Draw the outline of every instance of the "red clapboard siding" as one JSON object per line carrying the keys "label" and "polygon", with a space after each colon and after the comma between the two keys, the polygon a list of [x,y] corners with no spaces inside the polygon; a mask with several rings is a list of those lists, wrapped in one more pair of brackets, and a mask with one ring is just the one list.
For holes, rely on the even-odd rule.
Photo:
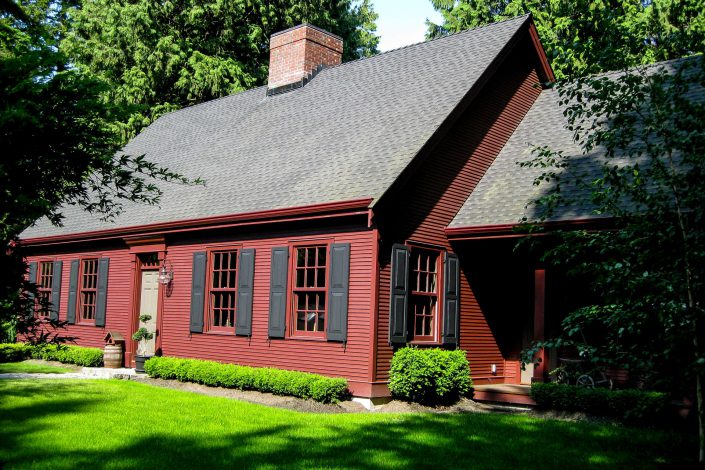
{"label": "red clapboard siding", "polygon": [[[366,390],[356,384],[369,382],[372,347],[370,342],[372,293],[374,280],[376,232],[370,230],[356,232],[328,233],[321,235],[255,239],[217,238],[217,244],[229,243],[256,250],[253,301],[252,338],[220,333],[190,334],[189,329],[192,262],[193,252],[206,250],[210,242],[178,240],[167,243],[167,258],[173,264],[174,276],[171,292],[161,297],[163,304],[160,335],[162,352],[165,356],[190,357],[249,365],[298,370],[348,378],[353,390]],[[286,339],[268,340],[268,331],[271,247],[286,246],[291,242],[304,240],[314,242],[323,240],[333,243],[351,243],[348,322],[348,339],[345,344],[318,340]],[[125,338],[131,337],[130,320],[132,308],[131,282],[133,257],[128,248],[99,251],[75,252],[49,256],[31,256],[27,260],[50,259],[64,261],[60,318],[65,321],[71,260],[90,255],[110,258],[106,320],[106,328],[71,324],[63,334],[75,337],[78,345],[102,347],[105,331],[114,330],[121,332]]]}
{"label": "red clapboard siding", "polygon": [[[446,136],[400,192],[400,196],[376,213],[382,237],[387,242],[383,245],[380,260],[377,358],[375,376],[377,380],[387,380],[392,351],[388,343],[390,265],[388,252],[393,242],[402,243],[407,240],[432,244],[452,250],[444,230],[457,213],[541,92],[536,85],[539,81],[532,58],[534,54],[519,46],[508,58]],[[493,334],[477,301],[465,272],[461,271],[460,347],[468,352],[473,378],[482,383],[482,377],[489,377],[492,363],[497,365],[497,377],[503,377],[504,360]]]}
{"label": "red clapboard siding", "polygon": [[59,311],[59,319],[63,321],[67,320],[67,310],[71,261],[83,257],[110,258],[108,278],[108,286],[105,327],[98,327],[87,325],[68,325],[65,329],[60,331],[61,336],[72,337],[77,345],[102,348],[105,344],[104,337],[107,331],[119,331],[126,339],[131,335],[129,314],[132,300],[130,295],[131,279],[131,256],[127,248],[115,248],[80,251],[28,257],[27,262],[42,260],[63,261],[61,291]]}
{"label": "red clapboard siding", "polygon": [[[268,339],[268,325],[271,248],[288,245],[290,238],[274,238],[244,241],[232,240],[245,248],[256,249],[253,303],[252,338],[217,333],[189,334],[189,321],[192,260],[193,252],[205,250],[208,244],[177,242],[168,246],[168,259],[173,263],[174,271],[173,289],[170,296],[164,298],[161,338],[163,354],[167,356],[194,357],[238,364],[300,370],[334,376],[340,376],[359,381],[368,381],[371,350],[368,333],[371,326],[369,313],[374,269],[373,256],[373,231],[338,234],[328,234],[319,238],[338,243],[347,242],[351,244],[348,325],[348,340],[346,344],[316,340],[290,339]],[[305,238],[315,241],[316,237]]]}

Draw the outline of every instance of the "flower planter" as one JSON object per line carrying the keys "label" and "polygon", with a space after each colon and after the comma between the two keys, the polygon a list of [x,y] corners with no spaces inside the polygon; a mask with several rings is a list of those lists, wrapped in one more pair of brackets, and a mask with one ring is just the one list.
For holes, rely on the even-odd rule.
{"label": "flower planter", "polygon": [[136,356],[135,357],[135,371],[139,373],[143,373],[145,372],[144,367],[145,362],[151,358],[153,356],[142,356],[138,355]]}

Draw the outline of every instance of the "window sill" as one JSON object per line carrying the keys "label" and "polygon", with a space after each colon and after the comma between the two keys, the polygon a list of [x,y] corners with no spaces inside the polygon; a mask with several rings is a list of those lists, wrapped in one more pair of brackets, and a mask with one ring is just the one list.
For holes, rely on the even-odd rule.
{"label": "window sill", "polygon": [[293,335],[291,336],[287,336],[286,339],[289,340],[305,341],[322,342],[327,342],[327,341],[326,337],[316,336],[309,336]]}
{"label": "window sill", "polygon": [[435,340],[416,340],[412,341],[407,342],[409,345],[422,346],[429,346],[442,347],[443,343],[439,341]]}
{"label": "window sill", "polygon": [[234,330],[231,332],[227,331],[209,330],[210,331],[205,331],[203,334],[219,336],[235,336],[235,332]]}

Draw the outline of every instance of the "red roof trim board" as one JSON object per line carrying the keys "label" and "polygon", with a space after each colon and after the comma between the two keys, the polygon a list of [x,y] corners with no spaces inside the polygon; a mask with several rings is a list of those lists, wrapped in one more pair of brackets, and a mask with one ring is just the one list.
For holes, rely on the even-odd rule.
{"label": "red roof trim board", "polygon": [[33,245],[47,245],[83,241],[90,241],[129,236],[138,234],[143,235],[159,233],[159,234],[200,230],[207,228],[222,228],[276,222],[287,222],[305,219],[315,219],[356,215],[365,215],[370,220],[370,208],[371,198],[353,200],[271,210],[228,215],[128,227],[45,237],[22,239],[21,244],[26,246]]}
{"label": "red roof trim board", "polygon": [[[518,223],[516,224],[505,224],[489,225],[466,227],[449,227],[444,230],[446,235],[450,240],[457,241],[474,239],[503,238],[523,237],[529,235],[539,236],[547,234],[544,232],[530,234],[516,230],[522,225]],[[535,225],[552,230],[570,229],[579,230],[595,230],[608,228],[614,225],[614,218],[596,218],[556,221],[541,223]]]}

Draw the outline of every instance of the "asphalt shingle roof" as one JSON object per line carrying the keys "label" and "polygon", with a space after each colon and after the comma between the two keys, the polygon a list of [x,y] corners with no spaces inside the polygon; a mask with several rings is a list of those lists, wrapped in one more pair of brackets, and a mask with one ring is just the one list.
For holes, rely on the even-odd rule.
{"label": "asphalt shingle roof", "polygon": [[190,177],[200,177],[206,180],[206,187],[166,184],[160,207],[130,204],[114,222],[106,222],[75,207],[65,207],[64,227],[54,227],[46,220],[41,220],[22,234],[22,238],[31,238],[292,207],[365,198],[379,199],[529,18],[522,17],[354,61],[323,70],[303,88],[271,97],[266,97],[266,86],[183,109],[161,117],[127,145],[125,153],[146,155],[148,159]]}

